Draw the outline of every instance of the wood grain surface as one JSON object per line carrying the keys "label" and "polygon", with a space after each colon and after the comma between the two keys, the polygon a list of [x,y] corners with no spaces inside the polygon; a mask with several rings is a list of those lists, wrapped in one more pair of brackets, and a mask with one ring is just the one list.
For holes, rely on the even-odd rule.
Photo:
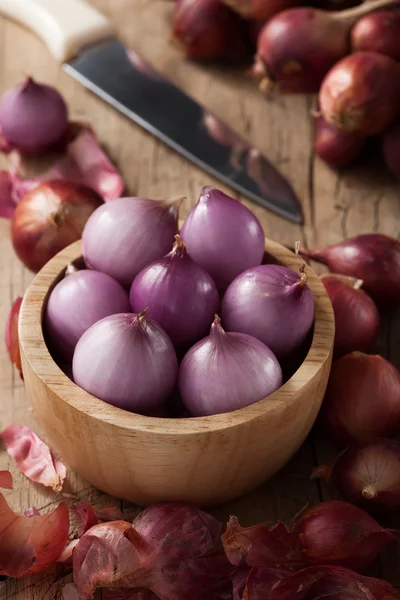
{"label": "wood grain surface", "polygon": [[[348,236],[363,232],[380,231],[398,238],[400,234],[400,194],[396,182],[382,167],[379,158],[371,158],[368,163],[341,173],[333,172],[314,156],[312,148],[313,123],[309,113],[313,103],[308,97],[283,97],[267,102],[247,79],[239,73],[194,64],[183,60],[178,51],[169,44],[167,23],[172,4],[167,0],[90,0],[114,21],[122,39],[149,59],[172,79],[266,153],[276,166],[289,177],[302,201],[306,220],[304,227],[293,225],[249,203],[263,224],[266,236],[287,245],[298,239],[310,247],[335,242]],[[202,185],[218,183],[131,123],[89,93],[65,74],[40,41],[19,26],[0,18],[0,93],[28,74],[57,86],[68,100],[72,118],[90,121],[110,155],[120,168],[130,193],[158,197],[186,194],[185,212],[194,204]],[[332,457],[332,450],[313,434],[282,473],[253,494],[215,510],[215,515],[223,519],[235,512],[245,524],[278,519],[289,522],[302,507],[336,495],[334,488],[327,489],[308,479],[312,466]],[[0,221],[0,323],[4,324],[13,299],[24,292],[32,277],[14,256],[9,238],[9,222]],[[5,347],[0,343],[1,428],[11,421],[27,424],[41,433],[29,410],[23,384],[9,363]],[[0,585],[0,598],[23,600],[61,600],[62,586],[71,579],[54,570],[48,574],[18,581],[8,580]],[[0,468],[10,468],[15,478],[15,489],[5,495],[13,509],[21,511],[33,505],[46,512],[60,500],[55,494],[27,481],[10,462],[3,450],[0,454]],[[377,350],[400,367],[400,319],[398,314],[386,318]],[[119,502],[103,495],[70,471],[68,475],[67,490],[100,506]],[[397,550],[393,549],[381,556],[374,572],[388,578],[400,588]],[[128,519],[137,508],[121,503]],[[1,157],[1,166],[7,166],[7,158]]]}

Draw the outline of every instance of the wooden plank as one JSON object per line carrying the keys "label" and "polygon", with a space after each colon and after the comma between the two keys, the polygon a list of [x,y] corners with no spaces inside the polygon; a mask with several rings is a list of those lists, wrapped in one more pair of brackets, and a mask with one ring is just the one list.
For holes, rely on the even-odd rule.
{"label": "wooden plank", "polygon": [[[283,97],[271,102],[264,99],[249,80],[242,75],[185,61],[176,49],[168,43],[168,20],[173,3],[162,0],[92,0],[93,4],[114,20],[122,39],[138,50],[164,73],[260,148],[290,178],[303,203],[306,220],[303,229],[291,224],[246,201],[260,218],[267,236],[290,246],[297,238],[310,245],[335,242],[347,235],[373,230],[398,236],[400,207],[397,189],[392,179],[384,173],[379,165],[362,166],[339,175],[331,171],[314,157],[312,149],[312,120],[309,115],[312,101],[304,97]],[[218,183],[193,166],[89,93],[62,72],[40,41],[17,25],[0,18],[1,55],[0,60],[0,93],[28,74],[57,86],[67,99],[73,118],[90,122],[123,174],[129,193],[160,197],[182,194],[187,196],[184,208],[185,214],[195,202],[202,185]],[[288,522],[304,505],[319,502],[320,487],[308,479],[317,452],[319,462],[328,456],[320,445],[307,442],[286,469],[256,492],[228,505],[216,508],[213,512],[222,519],[235,512],[246,525],[259,521],[280,519]],[[21,265],[13,253],[9,238],[9,223],[0,222],[0,325],[5,322],[12,301],[16,295],[23,293],[32,277]],[[0,383],[2,391],[0,422],[2,428],[12,420],[29,425],[38,431],[33,415],[29,411],[23,385],[9,363],[4,346],[0,345]],[[56,581],[55,572],[21,581],[8,581],[0,587],[0,599],[17,598],[21,600],[59,600],[64,581]],[[30,483],[11,465],[5,452],[0,452],[0,468],[11,468],[16,482],[15,490],[6,494],[10,505],[16,510],[21,511],[33,505],[48,511],[59,499],[55,494]],[[73,473],[68,473],[68,490],[99,505],[113,502],[92,488]],[[399,349],[400,320],[397,316],[388,323],[380,348],[391,352],[392,359],[400,364]],[[382,575],[394,578],[398,553],[390,553],[383,562]],[[335,491],[324,491],[324,498],[335,496]],[[7,158],[0,156],[0,167],[7,165]],[[128,515],[133,507],[123,504]]]}

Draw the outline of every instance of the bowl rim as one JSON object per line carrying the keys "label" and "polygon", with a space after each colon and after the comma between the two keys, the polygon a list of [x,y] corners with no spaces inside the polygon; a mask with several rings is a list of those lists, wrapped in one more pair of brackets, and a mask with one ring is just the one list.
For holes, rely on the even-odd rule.
{"label": "bowl rim", "polygon": [[[50,354],[44,339],[42,323],[47,297],[55,282],[62,274],[68,264],[77,260],[83,255],[80,239],[61,251],[48,262],[36,275],[24,295],[19,320],[19,340],[22,357],[36,376],[48,387],[50,391],[72,407],[92,418],[110,424],[127,431],[151,431],[157,434],[175,436],[200,434],[237,427],[243,423],[253,421],[274,411],[282,411],[289,402],[294,402],[301,389],[317,376],[331,356],[335,332],[332,306],[323,284],[311,267],[306,266],[307,282],[314,296],[315,316],[313,337],[307,356],[299,368],[287,382],[269,396],[253,404],[231,412],[204,417],[180,418],[174,419],[139,415],[111,405],[93,396],[72,382],[56,363]],[[295,270],[300,267],[301,259],[282,245],[265,237],[265,251],[286,266]]]}

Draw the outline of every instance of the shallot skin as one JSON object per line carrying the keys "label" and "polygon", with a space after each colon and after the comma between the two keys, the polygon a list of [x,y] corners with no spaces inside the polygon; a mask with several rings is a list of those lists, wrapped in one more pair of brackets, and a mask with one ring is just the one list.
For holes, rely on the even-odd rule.
{"label": "shallot skin", "polygon": [[203,60],[220,60],[230,62],[240,61],[248,54],[245,25],[237,14],[228,7],[218,0],[177,0],[174,9],[172,28],[172,39],[183,51],[188,58]]}
{"label": "shallot skin", "polygon": [[363,281],[363,288],[374,300],[381,307],[399,306],[400,302],[400,241],[383,234],[363,234],[324,248],[313,250],[301,249],[301,254],[307,257],[327,265],[331,272],[357,278]]}
{"label": "shallot skin", "polygon": [[400,61],[400,15],[398,12],[389,10],[381,10],[365,16],[358,21],[354,26],[351,33],[351,43],[353,51],[371,51],[388,56],[394,60]]}
{"label": "shallot skin", "polygon": [[329,124],[341,130],[367,136],[371,136],[383,132],[395,117],[398,111],[400,96],[399,78],[400,74],[400,65],[388,57],[372,52],[358,52],[340,60],[329,72],[323,80],[319,95],[319,102],[322,115]]}
{"label": "shallot skin", "polygon": [[323,78],[332,66],[347,53],[349,45],[347,28],[342,22],[334,19],[324,11],[308,7],[300,7],[287,10],[274,17],[265,25],[258,38],[257,60],[261,62],[266,70],[267,75],[279,84],[280,91],[291,93],[313,93],[318,91]]}
{"label": "shallot skin", "polygon": [[353,163],[359,155],[364,145],[364,138],[351,133],[339,130],[325,122],[324,118],[320,117],[316,120],[315,147],[316,154],[330,166],[334,168],[340,168],[345,167]]}

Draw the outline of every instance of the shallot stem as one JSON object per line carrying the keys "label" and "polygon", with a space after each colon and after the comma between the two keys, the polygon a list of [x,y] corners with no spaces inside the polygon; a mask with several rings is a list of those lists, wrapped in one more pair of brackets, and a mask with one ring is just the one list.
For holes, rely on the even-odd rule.
{"label": "shallot stem", "polygon": [[371,485],[370,486],[366,486],[362,491],[362,496],[367,499],[370,500],[374,499],[377,495],[376,489]]}
{"label": "shallot stem", "polygon": [[300,277],[300,281],[298,285],[303,286],[307,283],[308,277],[307,273],[305,272],[306,264],[305,260],[299,255],[300,245],[300,241],[296,241],[295,244],[295,254],[300,258],[301,262],[300,269],[299,267]]}
{"label": "shallot stem", "polygon": [[336,11],[331,13],[330,17],[336,20],[348,22],[350,24],[354,23],[358,20],[363,16],[380,9],[388,7],[397,3],[396,0],[375,0],[373,1],[365,2],[360,5],[347,9],[343,11]]}
{"label": "shallot stem", "polygon": [[146,320],[146,313],[148,312],[149,308],[150,307],[146,307],[144,310],[139,313],[137,317],[140,325],[143,326]]}

